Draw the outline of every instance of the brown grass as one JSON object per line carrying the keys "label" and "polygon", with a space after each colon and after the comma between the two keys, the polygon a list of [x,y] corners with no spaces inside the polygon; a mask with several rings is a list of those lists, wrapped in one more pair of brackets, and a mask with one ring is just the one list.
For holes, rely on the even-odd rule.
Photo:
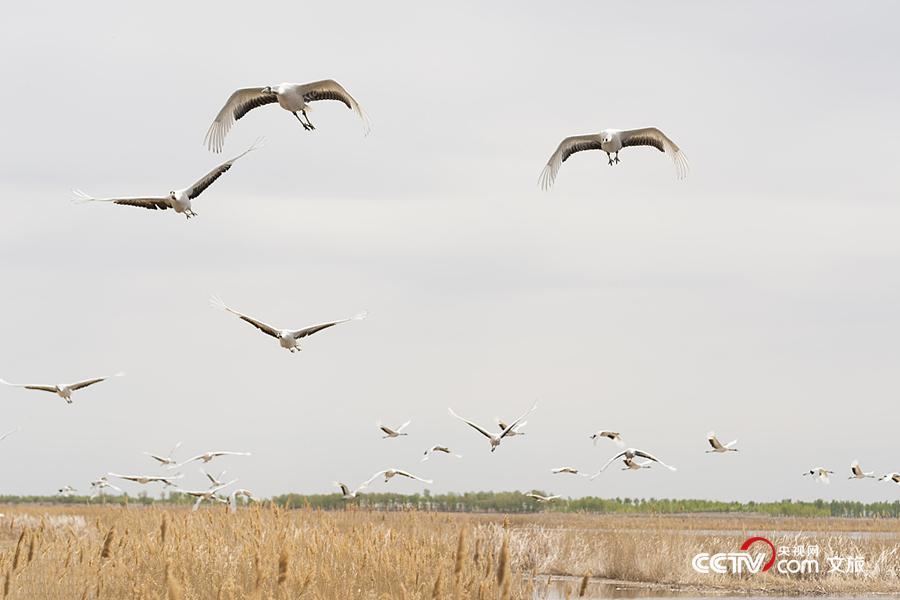
{"label": "brown grass", "polygon": [[[572,575],[568,592],[587,597],[602,578],[705,590],[722,589],[761,592],[823,593],[900,592],[900,522],[888,520],[814,519],[777,519],[747,516],[635,517],[546,514],[524,516],[476,515],[428,513],[324,512],[309,510],[287,511],[259,506],[232,514],[216,509],[191,512],[179,508],[10,506],[0,524],[0,569],[4,599],[144,598],[151,599],[332,598],[546,598],[548,575]],[[698,552],[733,551],[750,534],[766,535],[778,545],[818,544],[824,553],[865,555],[868,576],[822,574],[800,578],[770,573],[741,578],[725,575],[700,575],[691,570],[690,558]]]}

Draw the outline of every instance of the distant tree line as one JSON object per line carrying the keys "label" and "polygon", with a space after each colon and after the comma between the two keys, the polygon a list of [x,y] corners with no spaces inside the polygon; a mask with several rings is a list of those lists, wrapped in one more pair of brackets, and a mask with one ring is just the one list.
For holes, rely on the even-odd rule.
{"label": "distant tree line", "polygon": [[[287,494],[274,497],[270,500],[280,506],[288,508],[309,508],[325,510],[339,510],[351,504],[363,509],[392,511],[411,510],[450,512],[506,513],[569,512],[615,514],[751,513],[779,516],[818,517],[869,517],[900,518],[900,501],[868,503],[836,500],[796,501],[788,499],[774,502],[729,502],[695,499],[617,498],[586,497],[568,500],[561,499],[546,503],[538,503],[519,492],[467,492],[462,494],[452,493],[434,495],[426,490],[421,494],[366,493],[351,501],[344,500],[340,494]],[[191,504],[193,499],[173,491],[155,499],[144,493],[135,496],[121,495],[107,495],[90,500],[91,504]],[[0,504],[40,503],[51,504],[84,504],[90,501],[87,496],[59,496],[0,496]]]}
{"label": "distant tree line", "polygon": [[178,492],[162,493],[155,499],[145,492],[141,492],[137,495],[121,494],[105,494],[94,497],[83,495],[64,495],[60,494],[48,496],[32,495],[25,496],[7,495],[0,495],[0,504],[37,504],[76,505],[88,504],[95,505],[127,505],[131,504],[147,506],[155,504],[166,505],[193,504],[195,498]]}
{"label": "distant tree line", "polygon": [[[363,494],[352,502],[361,508],[379,510],[420,510],[448,512],[524,513],[546,512],[572,512],[618,514],[736,513],[758,513],[772,516],[839,517],[900,517],[900,501],[865,503],[853,501],[821,500],[806,502],[787,499],[775,502],[728,502],[696,499],[616,498],[585,497],[567,500],[561,499],[546,503],[538,503],[519,492],[469,492],[461,494],[452,493],[433,495],[426,490],[423,494],[408,495],[384,493]],[[271,498],[276,504],[290,508],[308,507],[329,510],[339,509],[348,503],[340,494],[314,495],[287,494]],[[547,495],[542,490],[535,490],[538,494]]]}

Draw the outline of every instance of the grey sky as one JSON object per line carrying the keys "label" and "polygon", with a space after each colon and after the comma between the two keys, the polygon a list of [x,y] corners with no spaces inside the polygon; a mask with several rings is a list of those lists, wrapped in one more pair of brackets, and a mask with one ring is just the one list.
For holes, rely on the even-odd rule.
{"label": "grey sky", "polygon": [[[542,488],[560,494],[738,499],[816,498],[897,499],[897,487],[843,479],[852,458],[878,473],[900,469],[896,431],[900,284],[896,156],[900,6],[885,2],[455,3],[437,8],[429,3],[156,3],[143,9],[111,3],[10,8],[0,28],[5,115],[0,156],[2,300],[0,376],[13,381],[57,382],[124,370],[128,376],[75,394],[72,407],[47,394],[0,388],[0,430],[24,429],[1,443],[3,493],[49,493],[67,482],[85,490],[89,479],[107,471],[156,471],[142,451],[164,451],[183,439],[182,457],[212,449],[247,450],[254,456],[215,462],[257,493],[326,492],[335,478],[353,484],[390,465],[435,479],[433,491]],[[368,111],[375,129],[367,139],[356,117],[338,104],[314,107],[312,134],[274,106],[256,110],[235,125],[222,157],[234,156],[263,134],[268,145],[245,158],[195,202],[198,219],[116,206],[70,204],[72,187],[97,195],[160,193],[189,184],[220,160],[201,145],[210,121],[235,87],[330,78],[341,81]],[[688,180],[676,182],[671,161],[649,149],[626,150],[613,170],[601,154],[583,153],[566,162],[551,194],[537,189],[538,174],[559,141],[568,134],[657,124],[681,146],[693,165]],[[609,472],[593,482],[548,474],[562,464],[594,470],[617,450],[610,443],[593,448],[586,436],[599,427],[617,428],[629,443],[657,453],[680,471]],[[207,303],[213,292],[240,310],[281,326],[299,326],[368,310],[371,318],[314,336],[298,356]],[[481,423],[523,412],[539,398],[526,432],[491,454],[487,442],[445,413],[448,406]],[[723,439],[741,438],[738,455],[706,456],[705,433],[713,427]],[[820,463],[841,473],[828,489],[799,476]],[[381,441],[375,420],[397,424],[412,418],[407,438]],[[465,456],[418,462],[424,448],[445,443]],[[386,489],[409,492],[422,486],[393,480]],[[203,483],[192,466],[185,485]]]}

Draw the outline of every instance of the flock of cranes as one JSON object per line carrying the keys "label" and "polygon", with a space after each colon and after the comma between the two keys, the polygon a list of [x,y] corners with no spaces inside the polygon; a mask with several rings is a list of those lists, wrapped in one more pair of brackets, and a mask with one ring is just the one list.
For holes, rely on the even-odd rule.
{"label": "flock of cranes", "polygon": [[[197,510],[204,501],[224,503],[236,511],[238,497],[248,501],[257,499],[250,490],[243,488],[233,490],[228,497],[219,493],[239,480],[233,479],[224,483],[225,470],[217,476],[201,469],[210,484],[206,489],[193,490],[180,488],[176,482],[185,476],[181,473],[170,475],[129,475],[110,472],[91,482],[92,499],[110,489],[120,492],[124,490],[108,481],[110,477],[143,485],[151,483],[161,483],[195,499],[192,510]],[[648,452],[637,448],[627,448],[614,455],[602,465],[596,473],[590,474],[571,466],[553,468],[549,471],[555,475],[566,474],[580,476],[593,481],[613,463],[621,458],[624,471],[648,469],[655,464],[674,472],[676,468]],[[536,404],[509,424],[497,418],[498,430],[492,431],[458,415],[450,407],[447,412],[487,438],[490,443],[490,451],[494,452],[504,438],[525,434],[519,429],[528,423],[524,419],[538,408]],[[353,489],[343,482],[334,482],[345,500],[357,499],[377,478],[387,483],[395,476],[432,485],[433,480],[418,476],[406,470],[394,467],[380,470]],[[143,452],[166,470],[177,470],[192,462],[206,464],[219,457],[228,456],[250,456],[249,452],[223,451],[212,451],[201,453],[181,461],[174,459],[174,453],[180,448],[180,441],[165,455]],[[894,472],[876,478],[875,471],[863,471],[858,460],[851,462],[849,479],[876,479],[900,484],[900,473]],[[711,430],[707,435],[708,453],[724,454],[738,451],[736,439],[723,444]],[[410,435],[405,430],[411,423],[410,419],[394,429],[378,421],[377,426],[382,433],[382,439],[394,439]],[[621,448],[625,445],[620,432],[602,429],[588,436],[596,446],[599,439],[608,439]],[[461,459],[461,455],[454,453],[448,446],[434,445],[425,450],[421,462],[426,462],[435,452]],[[828,485],[833,471],[823,467],[817,467],[802,473]],[[525,496],[541,503],[560,499],[559,495],[545,495],[530,493]],[[76,488],[67,485],[57,491],[60,495],[69,496],[77,492]],[[0,436],[1,441],[18,430],[13,430]],[[51,386],[40,386],[42,390]]]}
{"label": "flock of cranes", "polygon": [[[105,495],[106,490],[124,491],[122,488],[110,482],[109,477],[146,486],[152,483],[162,483],[164,488],[173,488],[179,493],[196,498],[191,510],[196,511],[204,501],[217,502],[228,505],[231,511],[237,510],[238,498],[242,499],[245,503],[259,500],[250,490],[245,488],[234,489],[228,496],[219,493],[236,483],[238,478],[223,483],[222,479],[227,471],[214,475],[204,470],[199,469],[209,482],[208,488],[195,490],[181,488],[176,482],[184,478],[184,473],[154,475],[148,474],[124,474],[109,472],[90,482],[91,492],[90,499]],[[180,446],[180,441],[167,455],[163,456],[147,452],[143,453],[157,462],[159,466],[171,470],[178,469],[192,462],[198,461],[205,464],[216,458],[226,456],[250,456],[249,452],[221,451],[211,451],[202,453],[180,462],[176,461],[173,456]],[[71,485],[66,485],[56,490],[59,495],[67,497],[75,495],[79,490]],[[9,434],[0,437],[1,441]]]}
{"label": "flock of cranes", "polygon": [[[184,473],[152,475],[143,474],[135,475],[110,472],[91,482],[91,499],[104,494],[104,490],[111,489],[122,492],[123,490],[109,481],[109,477],[142,485],[161,482],[165,488],[173,488],[179,493],[196,498],[192,508],[195,512],[204,501],[217,502],[229,505],[231,510],[236,510],[238,497],[246,502],[258,500],[251,491],[245,488],[232,490],[230,496],[224,496],[219,493],[236,483],[238,478],[226,482],[222,481],[227,470],[215,475],[201,468],[200,471],[210,483],[206,489],[183,489],[176,482],[184,478]],[[143,453],[157,462],[159,467],[169,470],[179,469],[192,462],[208,463],[217,458],[227,456],[250,456],[249,452],[223,451],[213,451],[205,452],[179,462],[173,456],[181,445],[180,441],[167,455],[163,456],[148,452]],[[69,486],[58,490],[61,495],[70,495],[78,490]]]}
{"label": "flock of cranes", "polygon": [[[877,479],[879,481],[891,482],[900,484],[900,473],[894,472],[877,477],[874,471],[863,471],[858,460],[853,460],[850,466],[850,475],[846,478],[851,479]],[[820,483],[826,484],[830,484],[830,476],[835,474],[835,472],[824,467],[816,467],[803,473],[802,476],[810,476]]]}
{"label": "flock of cranes", "polygon": [[[307,132],[316,129],[308,115],[313,103],[327,100],[342,103],[362,120],[366,135],[370,130],[369,118],[359,104],[342,85],[331,79],[303,84],[292,83],[239,89],[232,93],[209,127],[204,142],[209,151],[221,153],[230,129],[252,109],[274,103],[291,113]],[[646,127],[632,130],[605,129],[596,134],[578,135],[564,138],[550,157],[539,177],[539,186],[547,191],[554,184],[563,163],[576,153],[591,150],[605,152],[609,166],[620,164],[619,154],[624,148],[642,146],[653,148],[669,156],[673,162],[678,180],[687,176],[689,164],[682,150],[659,128]],[[239,480],[223,481],[225,473],[215,476],[201,469],[209,484],[205,489],[180,489],[177,483],[185,476],[181,473],[167,474],[194,462],[206,464],[221,456],[248,456],[246,452],[222,451],[205,452],[179,462],[173,456],[178,449],[177,445],[166,455],[147,453],[166,473],[152,475],[108,473],[91,482],[94,497],[109,489],[121,491],[109,478],[145,485],[157,482],[194,498],[194,511],[204,502],[222,502],[236,508],[237,499],[255,500],[249,489],[235,489],[227,497],[221,493]],[[196,216],[192,202],[233,167],[236,162],[262,146],[259,138],[253,145],[234,157],[218,165],[188,187],[172,190],[166,195],[94,197],[76,189],[75,201],[100,202],[158,210],[171,210],[190,219]],[[606,438],[623,449],[612,457],[593,475],[570,466],[554,468],[551,472],[558,475],[569,474],[594,480],[615,461],[622,459],[622,471],[640,471],[657,465],[672,471],[677,470],[648,451],[627,447],[618,431],[600,430],[588,437],[596,444]],[[231,314],[263,333],[277,340],[280,347],[293,353],[301,351],[300,341],[318,332],[344,323],[365,319],[366,313],[296,329],[278,328],[230,307],[213,295],[210,302],[214,307]],[[487,439],[493,454],[504,439],[524,435],[525,419],[538,408],[536,404],[510,423],[497,419],[498,429],[492,429],[460,416],[449,407],[447,413]],[[56,394],[71,405],[73,393],[123,373],[64,384],[16,384],[0,379],[6,385]],[[382,478],[386,484],[395,476],[429,484],[433,481],[394,467],[378,471],[355,489],[335,481],[345,499],[352,500],[376,480]],[[708,432],[709,453],[724,454],[737,452],[736,440],[722,444],[714,432]],[[385,440],[408,436],[407,421],[396,428],[378,423]],[[421,463],[437,453],[463,458],[445,445],[434,445],[425,450]],[[804,474],[827,484],[833,471],[817,466]],[[850,479],[876,478],[874,472],[865,472],[855,460],[851,466]],[[532,493],[527,495],[540,503],[560,498]],[[900,484],[900,473],[890,473],[878,479]],[[78,491],[69,485],[59,489],[59,494],[70,495]],[[1,441],[14,432],[0,436]]]}
{"label": "flock of cranes", "polygon": [[[553,475],[573,475],[594,480],[617,460],[621,459],[623,471],[637,471],[657,465],[674,472],[678,469],[649,452],[635,448],[625,448],[607,460],[596,473],[590,474],[572,466],[557,467],[550,470]],[[499,447],[502,439],[515,435],[525,435],[517,429],[527,424],[523,419],[538,408],[534,405],[520,417],[508,424],[497,418],[499,430],[492,431],[458,415],[451,408],[447,409],[450,415],[468,425],[488,439],[493,453]],[[373,481],[383,477],[386,484],[392,477],[399,476],[429,484],[434,482],[397,468],[391,468],[380,471],[353,489],[343,482],[335,482],[345,500],[353,500],[359,497]],[[739,451],[736,439],[723,444],[713,430],[705,436],[710,448],[706,453],[725,454]],[[620,432],[602,429],[588,436],[596,444],[601,439],[607,439],[622,448],[625,444]],[[403,431],[412,421],[408,420],[395,429],[384,425],[380,422],[376,424],[383,434],[382,439],[395,439],[410,433]],[[833,471],[820,467],[802,473],[824,483],[829,483]],[[857,460],[851,462],[849,479],[877,478],[873,472],[863,472]],[[435,445],[426,450],[421,461],[426,461],[436,451],[459,458],[463,456],[453,453],[447,446]],[[524,495],[540,503],[550,502],[562,497],[558,495],[543,495],[536,493],[529,493]],[[878,477],[879,481],[889,481],[900,484],[900,473],[891,473]]]}

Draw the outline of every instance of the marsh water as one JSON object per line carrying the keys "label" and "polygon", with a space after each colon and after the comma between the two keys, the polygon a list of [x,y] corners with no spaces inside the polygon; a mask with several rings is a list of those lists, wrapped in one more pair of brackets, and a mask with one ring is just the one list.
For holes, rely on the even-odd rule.
{"label": "marsh water", "polygon": [[[644,599],[717,600],[762,600],[774,598],[790,598],[790,600],[815,600],[832,599],[850,600],[857,598],[900,598],[896,595],[875,594],[871,595],[833,595],[829,596],[779,595],[761,596],[757,594],[745,595],[731,591],[712,591],[682,590],[660,586],[652,586],[613,581],[595,580],[588,583],[585,595],[580,597],[591,600],[604,600],[638,598]],[[535,590],[534,600],[553,600],[578,599],[582,579],[571,577],[555,577],[550,580],[548,587],[543,585]]]}
{"label": "marsh water", "polygon": [[[838,531],[831,533],[813,530],[806,531],[798,530],[763,529],[754,533],[761,533],[770,537],[791,537],[808,538],[837,537],[857,540],[874,539],[885,539],[900,538],[900,532],[892,531]],[[659,528],[653,530],[657,532],[668,531],[682,535],[702,537],[706,536],[729,537],[746,537],[752,534],[751,530],[742,529],[703,529]],[[595,533],[625,533],[635,530],[622,528],[599,528],[560,528],[561,530],[584,531]]]}

